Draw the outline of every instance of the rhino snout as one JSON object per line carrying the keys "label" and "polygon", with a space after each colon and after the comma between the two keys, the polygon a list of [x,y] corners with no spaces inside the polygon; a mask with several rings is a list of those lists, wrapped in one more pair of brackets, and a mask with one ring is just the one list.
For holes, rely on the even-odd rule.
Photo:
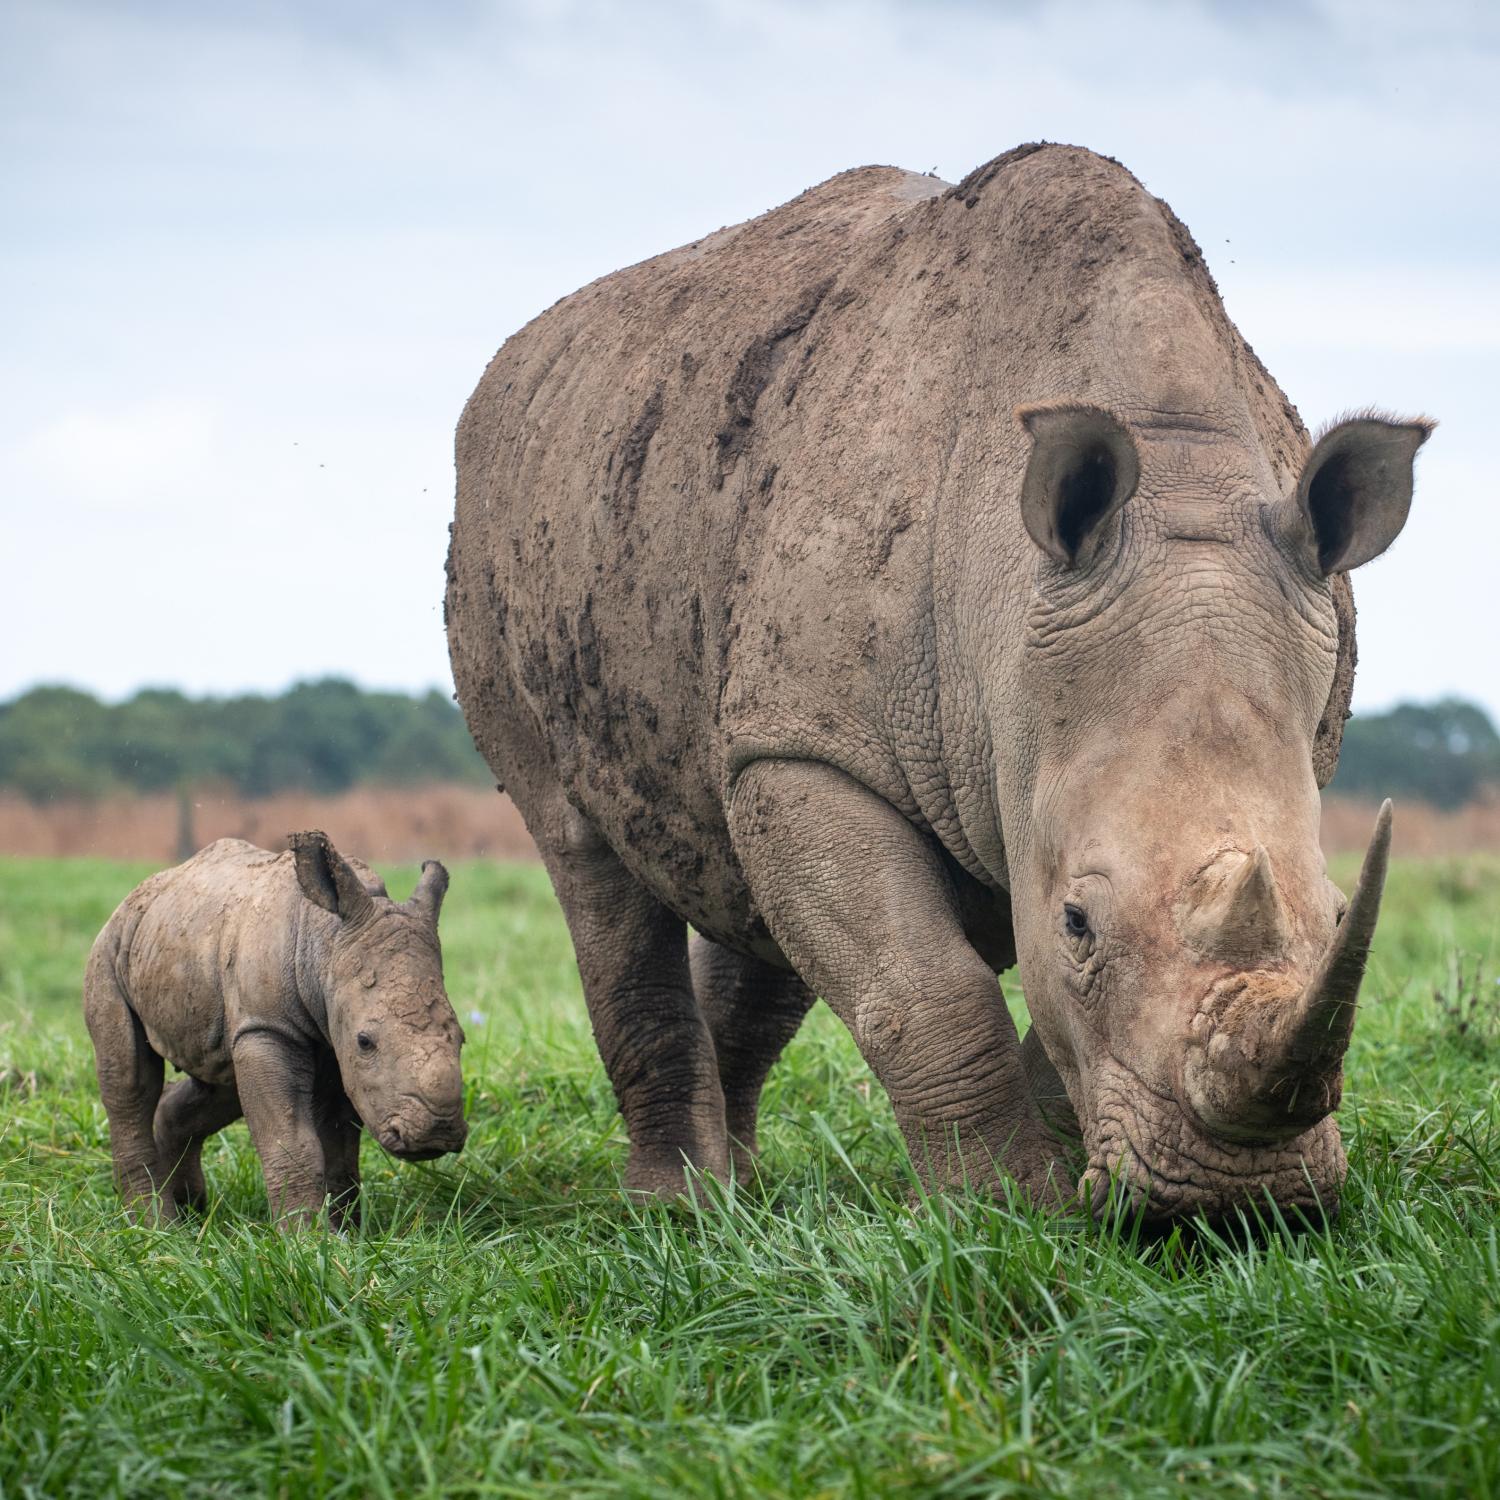
{"label": "rhino snout", "polygon": [[449,1113],[437,1113],[420,1100],[408,1099],[400,1110],[387,1119],[374,1133],[381,1146],[392,1156],[409,1161],[429,1160],[461,1150],[467,1138],[468,1128],[460,1107]]}

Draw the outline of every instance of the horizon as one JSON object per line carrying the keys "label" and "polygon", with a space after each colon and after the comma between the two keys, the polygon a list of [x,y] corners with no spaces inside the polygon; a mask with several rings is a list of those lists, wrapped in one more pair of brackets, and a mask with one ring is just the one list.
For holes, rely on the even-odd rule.
{"label": "horizon", "polygon": [[[197,691],[169,683],[146,681],[119,694],[104,694],[77,682],[40,679],[0,698],[0,712],[31,692],[49,690],[74,691],[90,696],[104,706],[119,706],[143,694],[156,692],[176,694],[194,702],[220,701],[248,697],[279,699],[297,689],[333,683],[349,685],[363,695],[394,695],[418,700],[435,693],[463,713],[450,682],[408,686],[372,683],[345,672],[333,672],[319,676],[296,677],[278,686],[213,688]],[[1425,698],[1403,697],[1382,706],[1356,708],[1350,718],[1366,719],[1383,716],[1404,708],[1433,708],[1444,702],[1456,702],[1479,708],[1490,722],[1500,729],[1500,716],[1475,696],[1458,693]]]}

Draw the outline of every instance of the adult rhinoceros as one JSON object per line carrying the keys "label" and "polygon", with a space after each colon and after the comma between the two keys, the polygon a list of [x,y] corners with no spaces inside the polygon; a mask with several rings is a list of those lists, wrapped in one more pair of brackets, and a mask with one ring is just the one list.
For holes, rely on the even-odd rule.
{"label": "adult rhinoceros", "polygon": [[[1361,413],[1309,443],[1295,412],[1226,316],[1197,246],[1172,212],[1116,163],[1081,149],[1031,145],[1008,151],[955,186],[888,167],[848,171],[774,211],[588,285],[509,339],[461,417],[446,619],[458,695],[476,742],[533,832],[570,925],[593,1027],[631,1137],[628,1185],[659,1194],[682,1189],[684,1162],[720,1175],[753,1148],[760,1086],[816,994],[828,1000],[887,1090],[913,1156],[932,1186],[1011,1178],[1047,1197],[1067,1169],[1043,1109],[1048,1094],[1071,1101],[1089,1161],[1079,1192],[1097,1208],[1116,1177],[1151,1217],[1335,1201],[1346,1166],[1332,1112],[1385,870],[1390,818],[1384,810],[1351,905],[1324,876],[1317,789],[1333,772],[1353,680],[1353,610],[1345,573],[1390,544],[1409,511],[1414,456],[1432,424]],[[1019,1043],[994,977],[1017,958],[1034,1029]]]}

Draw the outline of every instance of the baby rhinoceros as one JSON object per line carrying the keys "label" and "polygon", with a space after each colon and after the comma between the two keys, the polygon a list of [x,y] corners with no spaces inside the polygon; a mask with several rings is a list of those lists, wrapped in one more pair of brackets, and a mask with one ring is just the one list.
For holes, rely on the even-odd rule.
{"label": "baby rhinoceros", "polygon": [[[109,1125],[115,1174],[127,1206],[168,1221],[205,1198],[200,1149],[207,1137],[244,1115],[263,1170],[272,1213],[287,1228],[314,1221],[327,1201],[335,1228],[358,1222],[358,1149],[361,1124],[395,1157],[420,1161],[461,1149],[466,1136],[459,1056],[464,1036],[445,993],[437,925],[448,876],[442,864],[429,860],[409,901],[396,904],[372,869],[341,857],[321,831],[292,834],[290,853],[274,854],[237,839],[218,840],[181,865],[145,880],[115,911],[93,946],[85,979],[85,1012]],[[163,1091],[164,1059],[188,1075]]]}

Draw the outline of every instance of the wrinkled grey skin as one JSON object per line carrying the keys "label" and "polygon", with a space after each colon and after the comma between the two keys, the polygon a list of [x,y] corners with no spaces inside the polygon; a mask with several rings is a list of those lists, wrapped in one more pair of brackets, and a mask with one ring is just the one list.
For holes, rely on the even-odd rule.
{"label": "wrinkled grey skin", "polygon": [[[237,839],[218,840],[185,863],[145,880],[118,908],[93,945],[85,981],[85,1012],[109,1125],[116,1178],[128,1207],[168,1221],[205,1198],[200,1150],[206,1138],[244,1114],[262,1167],[273,1214],[284,1227],[307,1225],[327,1206],[335,1228],[359,1221],[359,1134],[362,1123],[393,1157],[420,1161],[460,1149],[466,1136],[459,1058],[463,1035],[444,990],[437,924],[448,873],[431,860],[407,903],[392,902],[380,877],[360,862],[343,859],[320,831],[292,835],[293,852],[276,855]],[[163,1091],[164,1059],[188,1075]]]}
{"label": "wrinkled grey skin", "polygon": [[[1332,1110],[1385,866],[1386,814],[1348,918],[1318,852],[1319,786],[1333,774],[1355,661],[1349,570],[1385,549],[1407,518],[1415,453],[1431,424],[1366,415],[1337,424],[1316,444],[1226,316],[1192,237],[1123,167],[1075,147],[1018,147],[954,186],[883,167],[846,172],[767,215],[600,280],[553,307],[503,346],[462,416],[446,617],[457,690],[476,742],[535,834],[570,923],[594,1030],[632,1138],[627,1183],[647,1193],[681,1190],[684,1160],[715,1174],[752,1153],[760,1084],[816,992],[839,1014],[887,1091],[917,1165],[932,1186],[1013,1178],[1037,1198],[1101,1205],[1114,1178],[1149,1217],[1335,1203],[1345,1167]],[[997,992],[995,974],[1018,959],[1033,1028],[1022,1045]],[[1077,1182],[1065,1141],[1076,1132],[1087,1162]]]}

